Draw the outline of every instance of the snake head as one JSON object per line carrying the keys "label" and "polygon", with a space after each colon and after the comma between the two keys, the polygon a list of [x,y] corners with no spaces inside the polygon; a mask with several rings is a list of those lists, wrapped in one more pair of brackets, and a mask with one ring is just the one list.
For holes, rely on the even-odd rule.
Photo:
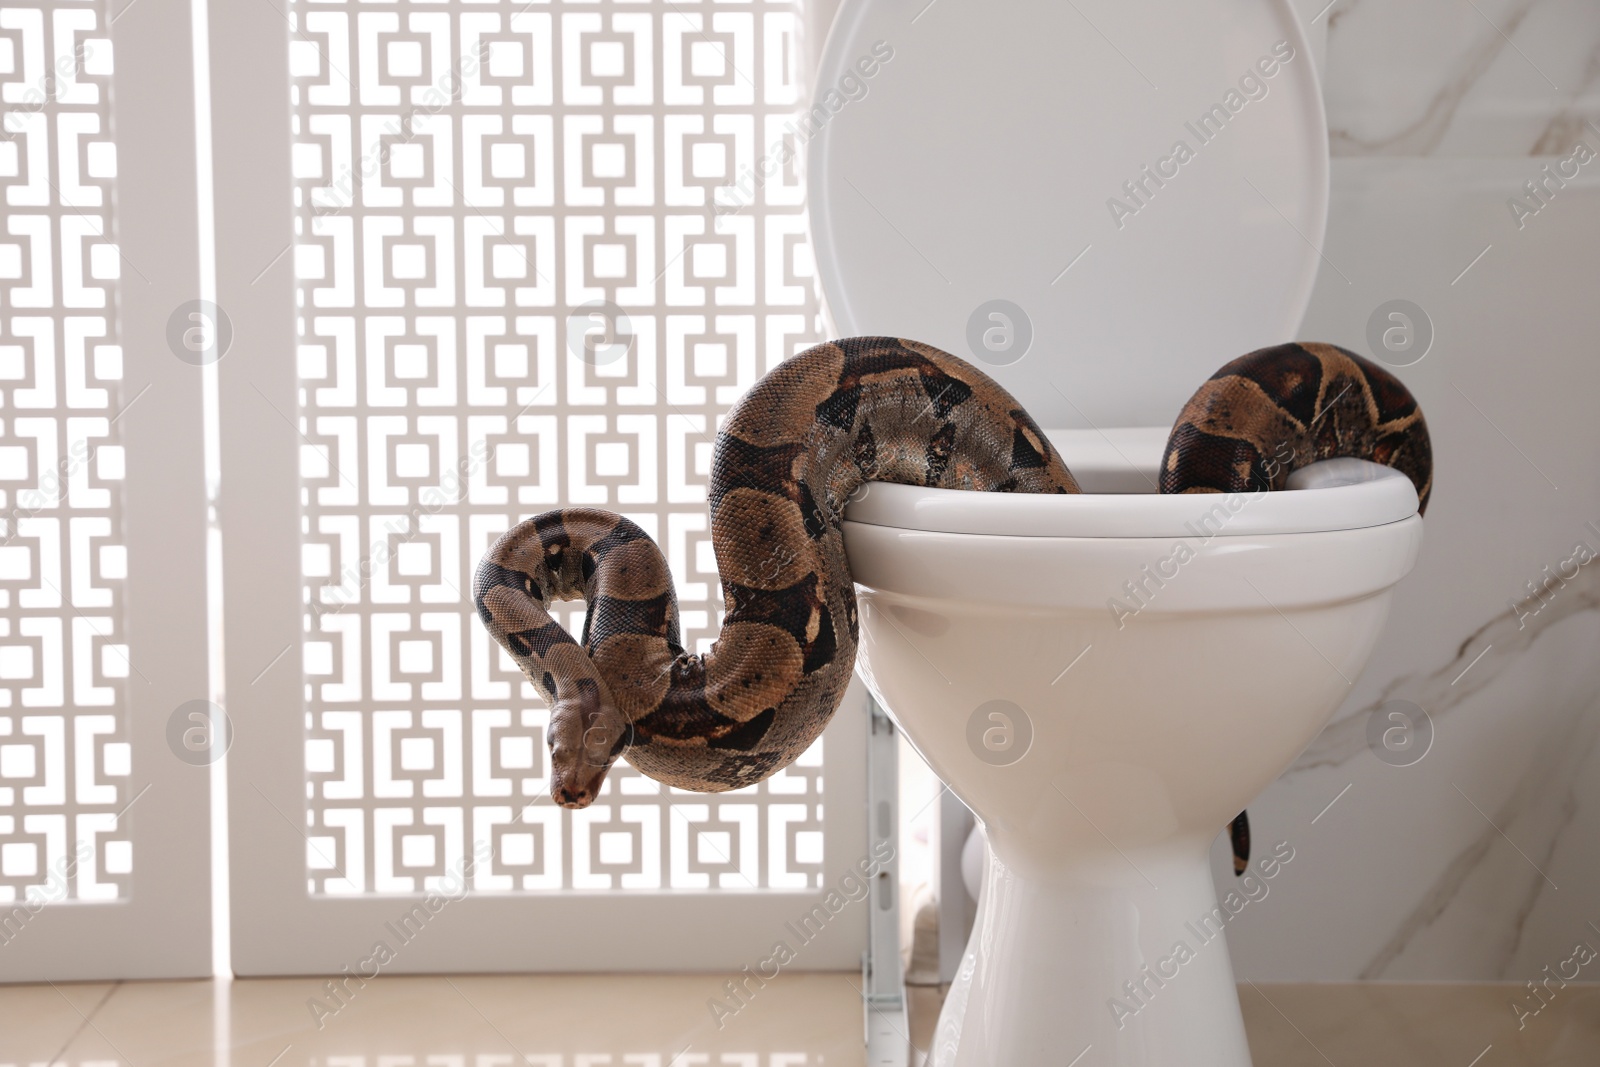
{"label": "snake head", "polygon": [[604,698],[600,687],[593,679],[580,678],[552,705],[547,736],[551,755],[551,798],[560,806],[575,809],[588,807],[599,794],[608,770],[632,739],[632,728],[610,702]]}
{"label": "snake head", "polygon": [[598,796],[609,768],[632,740],[632,729],[612,702],[587,651],[550,617],[546,609],[543,580],[549,578],[538,557],[518,552],[526,540],[507,536],[481,562],[475,585],[475,604],[488,631],[510,654],[532,684],[545,696],[551,707],[547,736],[551,757],[551,798],[560,806],[577,809],[587,807]]}

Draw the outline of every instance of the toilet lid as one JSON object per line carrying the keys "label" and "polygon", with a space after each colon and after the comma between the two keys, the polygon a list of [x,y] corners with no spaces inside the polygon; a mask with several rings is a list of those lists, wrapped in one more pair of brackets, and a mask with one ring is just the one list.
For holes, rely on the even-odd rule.
{"label": "toilet lid", "polygon": [[1320,263],[1328,190],[1327,133],[1321,95],[1308,44],[1286,0],[844,0],[824,51],[811,113],[795,127],[807,138],[811,224],[820,278],[838,334],[910,336],[972,360],[998,378],[1046,427],[1169,425],[1196,388],[1224,362],[1258,347],[1294,340]]}

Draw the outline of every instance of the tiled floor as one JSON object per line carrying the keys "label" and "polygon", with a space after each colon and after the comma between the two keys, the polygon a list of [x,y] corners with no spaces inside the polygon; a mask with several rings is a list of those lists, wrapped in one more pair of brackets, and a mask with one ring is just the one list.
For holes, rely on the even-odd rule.
{"label": "tiled floor", "polygon": [[45,1064],[141,1067],[219,1065],[230,1067],[423,1067],[603,1067],[655,1067],[728,1064],[740,1067],[855,1067],[863,1062],[861,1001],[847,974],[789,976],[756,994],[742,1011],[717,1023],[706,1006],[727,979],[710,976],[465,976],[446,978],[382,977],[361,987],[352,980],[341,998],[330,996],[325,979],[280,979],[213,982],[133,982],[116,985],[0,986],[0,1067]]}
{"label": "tiled floor", "polygon": [[[790,975],[768,986],[719,1027],[706,1006],[722,984],[710,976],[538,976],[427,978],[384,977],[335,999],[322,981],[307,979],[0,986],[0,1067],[57,1064],[73,1067],[153,1067],[215,1064],[230,1067],[776,1067],[864,1067],[861,1009],[853,974]],[[1242,986],[1241,995],[1256,1067],[1593,1067],[1600,1062],[1600,986],[1568,986],[1520,1031],[1510,1003],[1524,988],[1510,985],[1404,985],[1374,984]],[[912,1038],[924,1048],[939,1002],[937,989],[913,989]]]}
{"label": "tiled floor", "polygon": [[1239,992],[1256,1067],[1325,1067],[1330,1062],[1343,1067],[1596,1067],[1600,1064],[1600,984],[1568,985],[1537,1014],[1519,1018],[1513,1003],[1538,1004],[1521,984],[1440,984],[1350,983],[1337,985],[1244,985]]}

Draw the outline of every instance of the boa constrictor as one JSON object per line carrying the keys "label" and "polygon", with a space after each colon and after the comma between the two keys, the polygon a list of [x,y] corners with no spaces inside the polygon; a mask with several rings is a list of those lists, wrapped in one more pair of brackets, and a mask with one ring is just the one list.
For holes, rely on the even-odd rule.
{"label": "boa constrictor", "polygon": [[[583,808],[596,799],[610,765],[623,753],[639,772],[669,785],[707,793],[743,787],[767,778],[799,757],[829,723],[850,678],[859,637],[855,597],[840,530],[844,505],[859,487],[872,480],[978,491],[1076,494],[1080,487],[1038,425],[1004,389],[972,365],[928,345],[892,338],[864,337],[818,345],[787,360],[761,379],[728,414],[717,434],[709,482],[711,533],[727,613],[718,640],[703,656],[683,649],[671,573],[660,549],[639,526],[618,514],[570,507],[529,518],[506,533],[486,552],[475,578],[474,601],[485,626],[550,703],[551,798],[564,807]],[[1351,455],[1393,465],[1411,477],[1425,503],[1432,476],[1427,431],[1414,399],[1388,371],[1334,346],[1309,344],[1263,349],[1224,366],[1183,409],[1163,460],[1162,492],[1228,492],[1281,487],[1291,470],[1317,460]],[[577,599],[588,604],[583,640],[577,641],[547,614],[550,601]],[[1243,815],[1234,824],[1235,855],[1249,852]]]}

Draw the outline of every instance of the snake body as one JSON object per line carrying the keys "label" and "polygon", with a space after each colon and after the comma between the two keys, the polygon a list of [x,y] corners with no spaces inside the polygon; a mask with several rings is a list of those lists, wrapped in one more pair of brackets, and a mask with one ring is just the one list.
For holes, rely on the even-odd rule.
{"label": "snake body", "polygon": [[1197,391],[1180,412],[1163,454],[1159,486],[1160,493],[1227,493],[1282,489],[1293,471],[1314,462],[1343,457],[1363,459],[1393,467],[1411,478],[1419,498],[1419,513],[1425,511],[1432,489],[1432,456],[1430,438],[1420,407],[1405,386],[1385,368],[1336,345],[1313,343],[1290,343],[1253,351],[1224,365]]}
{"label": "snake body", "polygon": [[[623,753],[639,772],[671,786],[708,793],[740,788],[772,775],[798,758],[830,722],[852,673],[858,638],[856,603],[840,527],[849,496],[870,480],[979,491],[1076,494],[1079,486],[1048,439],[1012,396],[976,367],[930,346],[894,338],[862,337],[818,345],[785,361],[754,385],[727,416],[717,435],[708,487],[712,540],[727,611],[719,637],[704,656],[682,648],[672,577],[663,554],[642,528],[622,516],[584,507],[538,514],[509,530],[482,557],[473,594],[481,621],[550,703],[551,795],[559,805],[581,809],[596,799],[610,765]],[[1386,370],[1334,345],[1293,344],[1255,351],[1222,367],[1182,409],[1163,456],[1159,491],[1221,493],[1281,488],[1292,470],[1319,460],[1350,455],[1394,466],[1412,478],[1424,508],[1431,488],[1431,455],[1426,425],[1411,393]],[[550,601],[585,600],[585,634],[577,641],[547,613]],[[1249,854],[1248,823],[1242,813],[1232,826],[1236,872]]]}
{"label": "snake body", "polygon": [[[758,382],[729,413],[717,434],[708,488],[712,540],[727,614],[712,650],[701,656],[682,648],[671,574],[658,547],[635,522],[606,512],[574,507],[540,515],[516,525],[486,552],[475,580],[475,602],[483,623],[550,703],[551,797],[564,807],[584,807],[596,797],[608,767],[624,750],[638,771],[671,786],[708,793],[743,787],[767,778],[799,757],[830,721],[852,673],[858,637],[856,602],[840,529],[844,504],[859,487],[872,480],[981,491],[1072,493],[1079,487],[1042,431],[1006,391],[975,367],[930,346],[893,338],[865,337],[818,345],[785,361]],[[549,617],[549,601],[583,599],[589,606],[581,645]]]}

